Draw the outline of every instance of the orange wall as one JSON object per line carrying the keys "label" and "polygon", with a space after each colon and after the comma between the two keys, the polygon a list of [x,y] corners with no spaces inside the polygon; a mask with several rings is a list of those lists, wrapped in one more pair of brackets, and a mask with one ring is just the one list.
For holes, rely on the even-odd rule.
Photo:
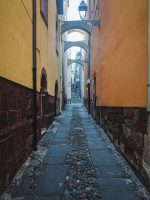
{"label": "orange wall", "polygon": [[[101,54],[101,50],[100,41],[101,43],[100,36],[100,29],[97,27],[93,27],[91,37],[91,51],[90,49],[91,55],[91,60],[90,75],[91,85],[90,90],[91,100],[93,97],[93,75],[96,74],[96,92],[97,100],[96,98],[97,105],[100,105],[101,101],[100,96],[101,87],[100,82],[100,66],[101,58],[100,60]],[[93,18],[99,20],[100,16],[100,10],[97,8],[100,7],[100,1],[98,0],[95,1],[95,5],[94,2],[89,0],[88,5],[89,3],[89,12],[91,12],[91,14],[89,16],[92,20]]]}
{"label": "orange wall", "polygon": [[[101,106],[124,107],[146,107],[147,103],[147,73],[148,57],[147,53],[148,45],[148,26],[147,22],[148,16],[147,7],[148,9],[147,0],[138,1],[136,0],[112,0],[114,1],[106,0],[100,0],[100,12],[101,27],[99,31],[99,35],[93,32],[92,40],[91,67],[91,76],[95,67],[99,62],[96,73],[98,78],[97,85],[97,95],[99,100],[97,105]],[[98,46],[97,41],[99,41],[99,48]]]}

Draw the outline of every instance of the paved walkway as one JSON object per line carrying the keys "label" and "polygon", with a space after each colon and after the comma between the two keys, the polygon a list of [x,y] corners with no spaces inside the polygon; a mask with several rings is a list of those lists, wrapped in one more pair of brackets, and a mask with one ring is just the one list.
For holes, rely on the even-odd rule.
{"label": "paved walkway", "polygon": [[32,178],[32,182],[30,176],[22,176],[24,177],[20,185],[15,187],[14,198],[12,199],[38,200],[82,200],[96,200],[100,199],[105,200],[139,200],[150,199],[149,195],[146,191],[144,187],[134,174],[126,162],[115,149],[103,131],[91,118],[87,113],[84,107],[80,104],[73,104],[68,106],[67,110],[62,116],[60,125],[55,134],[52,135],[48,133],[46,137],[50,144],[46,155],[39,167],[37,172]]}

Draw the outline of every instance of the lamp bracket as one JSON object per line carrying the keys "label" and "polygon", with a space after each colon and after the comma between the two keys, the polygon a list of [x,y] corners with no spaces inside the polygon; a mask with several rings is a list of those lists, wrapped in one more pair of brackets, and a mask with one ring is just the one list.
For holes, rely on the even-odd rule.
{"label": "lamp bracket", "polygon": [[92,25],[100,28],[100,20],[81,20],[84,22],[91,23]]}

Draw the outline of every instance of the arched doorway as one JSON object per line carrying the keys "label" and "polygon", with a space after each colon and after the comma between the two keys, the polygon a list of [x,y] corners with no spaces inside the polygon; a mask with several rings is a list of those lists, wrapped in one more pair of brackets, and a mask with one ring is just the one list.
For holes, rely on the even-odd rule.
{"label": "arched doorway", "polygon": [[59,106],[58,93],[58,82],[56,79],[55,84],[55,103],[54,107],[55,105],[54,112],[55,116],[57,116],[59,112]]}
{"label": "arched doorway", "polygon": [[41,116],[46,115],[46,110],[47,100],[48,96],[47,98],[48,95],[47,88],[47,75],[45,69],[43,69],[41,73]]}
{"label": "arched doorway", "polygon": [[93,110],[93,117],[95,120],[96,116],[96,73],[94,73],[93,76],[93,99],[92,97],[93,101],[93,104],[92,102],[93,106],[92,104]]}

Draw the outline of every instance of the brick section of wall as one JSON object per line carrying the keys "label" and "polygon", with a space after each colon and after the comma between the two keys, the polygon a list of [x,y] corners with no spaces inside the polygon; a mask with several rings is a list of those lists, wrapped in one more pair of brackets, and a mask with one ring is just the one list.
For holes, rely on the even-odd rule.
{"label": "brick section of wall", "polygon": [[143,108],[113,108],[101,107],[101,124],[102,126],[118,148],[135,168],[136,170],[140,172],[142,168],[142,164],[144,147],[144,134],[147,134],[148,112]]}
{"label": "brick section of wall", "polygon": [[[20,167],[26,159],[32,150],[32,90],[10,81],[0,77],[0,193],[5,189]],[[39,92],[37,96],[38,114],[38,140],[41,136],[41,127],[48,127],[54,118],[54,97],[47,95],[47,101],[45,101],[46,112],[41,118],[41,97]],[[44,120],[44,126],[43,123],[43,118]]]}

